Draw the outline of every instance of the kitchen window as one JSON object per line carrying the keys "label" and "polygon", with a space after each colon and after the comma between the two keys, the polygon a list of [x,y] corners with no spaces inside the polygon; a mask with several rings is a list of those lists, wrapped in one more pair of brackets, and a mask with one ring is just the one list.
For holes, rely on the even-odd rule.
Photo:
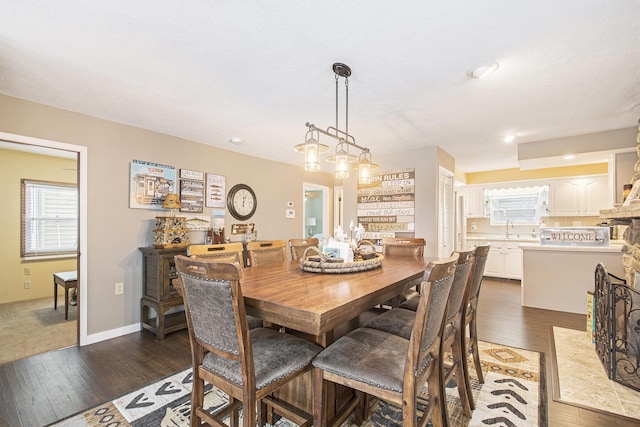
{"label": "kitchen window", "polygon": [[504,225],[509,220],[516,224],[525,225],[539,225],[541,217],[548,215],[548,197],[549,191],[548,186],[541,186],[537,187],[526,187],[502,189],[487,190],[487,198],[489,202],[490,210],[490,225]]}
{"label": "kitchen window", "polygon": [[78,190],[75,184],[51,182],[21,179],[21,200],[22,217],[21,232],[21,257],[27,258],[77,255],[78,241]]}

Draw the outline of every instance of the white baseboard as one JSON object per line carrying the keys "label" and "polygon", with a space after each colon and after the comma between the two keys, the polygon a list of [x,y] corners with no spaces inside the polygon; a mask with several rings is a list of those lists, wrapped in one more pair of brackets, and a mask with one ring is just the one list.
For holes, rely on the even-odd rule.
{"label": "white baseboard", "polygon": [[142,327],[140,323],[136,323],[127,326],[98,333],[86,336],[86,340],[81,340],[80,345],[81,346],[92,344],[114,338],[136,332],[140,331]]}

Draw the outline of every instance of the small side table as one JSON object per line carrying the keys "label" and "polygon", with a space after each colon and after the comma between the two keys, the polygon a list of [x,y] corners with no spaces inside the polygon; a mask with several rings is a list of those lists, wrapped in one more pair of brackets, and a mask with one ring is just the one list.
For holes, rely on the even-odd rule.
{"label": "small side table", "polygon": [[68,307],[69,303],[68,298],[70,288],[77,288],[77,271],[69,271],[67,272],[58,272],[53,275],[54,283],[54,310],[58,310],[57,309],[58,285],[64,287],[65,291],[65,320],[68,320]]}

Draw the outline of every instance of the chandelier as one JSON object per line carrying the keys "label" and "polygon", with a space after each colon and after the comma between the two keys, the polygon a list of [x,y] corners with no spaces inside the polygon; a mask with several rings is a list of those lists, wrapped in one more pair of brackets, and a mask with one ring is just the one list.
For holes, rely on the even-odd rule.
{"label": "chandelier", "polygon": [[[308,122],[305,124],[308,129],[305,136],[305,142],[294,147],[296,151],[304,153],[304,163],[305,171],[320,171],[319,155],[329,150],[328,146],[319,142],[321,133],[338,141],[335,150],[335,155],[328,157],[327,161],[335,163],[336,179],[348,179],[351,166],[357,159],[354,169],[358,169],[358,183],[363,184],[371,184],[371,170],[378,166],[371,161],[371,154],[368,148],[358,145],[354,137],[348,133],[348,78],[351,74],[350,67],[342,63],[333,63],[336,86],[336,125],[323,130]],[[338,106],[339,80],[342,76],[345,80],[345,130],[340,130],[338,124],[339,110]],[[361,150],[358,157],[349,153],[350,148]]]}

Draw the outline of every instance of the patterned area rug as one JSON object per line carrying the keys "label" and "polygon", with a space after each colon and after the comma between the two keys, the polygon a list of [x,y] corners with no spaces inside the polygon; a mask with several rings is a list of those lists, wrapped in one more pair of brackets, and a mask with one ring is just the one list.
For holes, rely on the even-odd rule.
{"label": "patterned area rug", "polygon": [[[456,427],[497,425],[514,427],[519,426],[547,426],[546,390],[544,354],[480,341],[481,362],[485,380],[484,384],[479,383],[472,368],[472,385],[476,408],[471,419],[464,417],[455,384],[447,385],[447,399],[451,424]],[[189,425],[190,407],[191,370],[187,369],[157,382],[62,421],[53,425],[66,427],[105,426],[113,427],[136,426],[146,427],[153,426],[173,427]],[[366,427],[391,426],[402,426],[401,410],[396,406],[371,398],[371,416],[362,425]],[[208,385],[204,403],[213,410],[226,402],[225,394]],[[292,427],[296,425],[282,418],[275,426],[282,427]],[[349,419],[342,426],[349,427],[356,426]]]}

